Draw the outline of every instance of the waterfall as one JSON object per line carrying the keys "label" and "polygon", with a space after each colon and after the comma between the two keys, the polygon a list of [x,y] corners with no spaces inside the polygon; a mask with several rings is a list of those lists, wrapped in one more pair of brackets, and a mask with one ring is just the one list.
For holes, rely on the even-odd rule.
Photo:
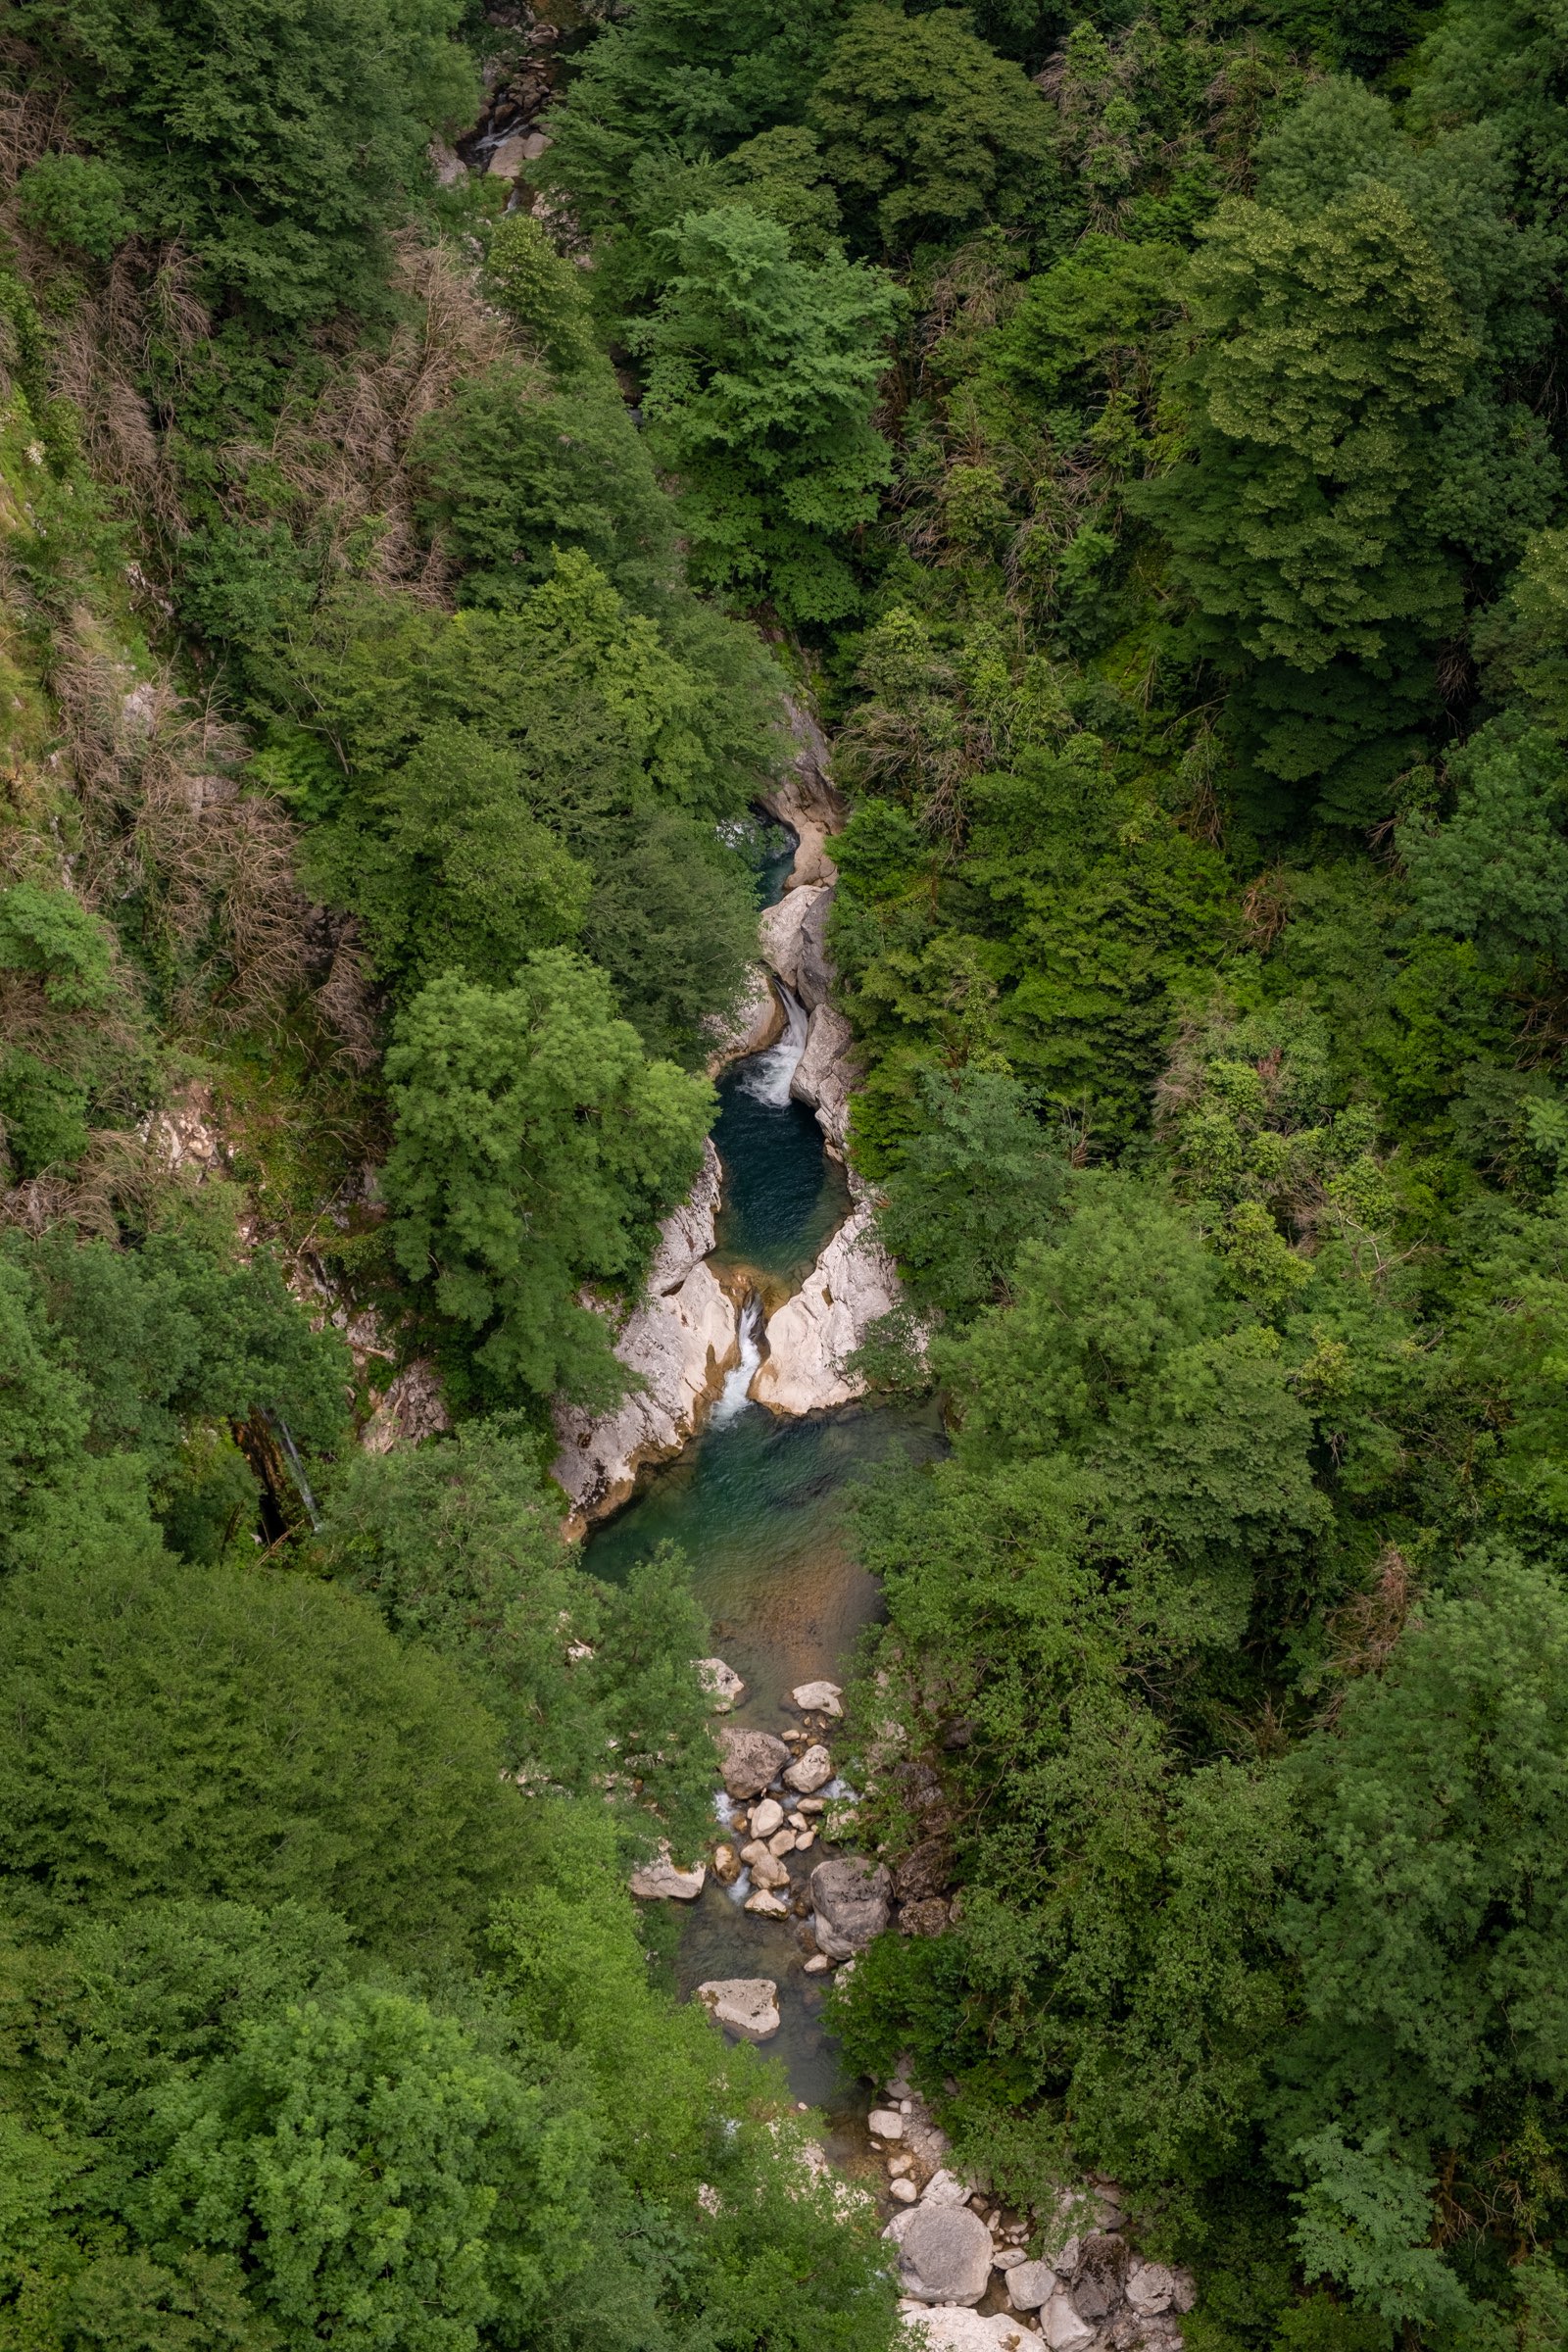
{"label": "waterfall", "polygon": [[784,1107],[790,1102],[790,1086],[805,1050],[808,1023],[808,1010],[792,991],[775,978],[774,984],[785,1011],[786,1023],[783,1035],[773,1047],[747,1059],[740,1067],[737,1077],[738,1088],[767,1106]]}
{"label": "waterfall", "polygon": [[710,1418],[710,1429],[724,1428],[737,1417],[747,1402],[750,1384],[761,1360],[760,1344],[763,1321],[760,1299],[753,1293],[746,1300],[740,1314],[738,1332],[741,1359],[739,1364],[726,1375],[723,1388]]}

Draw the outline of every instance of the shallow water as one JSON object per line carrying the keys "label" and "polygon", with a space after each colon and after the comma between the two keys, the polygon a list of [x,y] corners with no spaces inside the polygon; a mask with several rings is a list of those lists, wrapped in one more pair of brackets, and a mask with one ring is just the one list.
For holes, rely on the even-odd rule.
{"label": "shallow water", "polygon": [[[804,1420],[783,1420],[748,1403],[726,1427],[710,1427],[678,1460],[654,1472],[643,1494],[589,1538],[585,1564],[595,1575],[617,1581],[662,1540],[675,1541],[692,1561],[696,1593],[712,1620],[714,1649],[744,1677],[748,1690],[729,1720],[780,1732],[797,1719],[780,1703],[798,1683],[819,1677],[842,1680],[858,1634],[881,1613],[879,1587],[851,1559],[846,1539],[846,1505],[852,1485],[870,1465],[906,1454],[927,1459],[942,1446],[936,1412],[858,1408]],[[770,1976],[780,1984],[781,2032],[766,2047],[784,2059],[795,2097],[823,2109],[842,2132],[864,2110],[865,2098],[841,2071],[837,2048],[819,2023],[826,1987],[804,1974],[794,1922],[769,1922],[745,1913],[711,1880],[685,1921],[677,1972],[682,1994],[710,1977]]]}

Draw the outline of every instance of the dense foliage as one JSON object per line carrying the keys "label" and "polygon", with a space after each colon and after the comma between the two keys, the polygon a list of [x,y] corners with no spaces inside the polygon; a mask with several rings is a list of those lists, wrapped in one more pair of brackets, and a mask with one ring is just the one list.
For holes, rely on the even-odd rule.
{"label": "dense foliage", "polygon": [[[952,1448],[866,1491],[858,1544],[885,1590],[853,1722],[868,1835],[943,1899],[941,1932],[880,1938],[834,2003],[848,2054],[879,2077],[906,2055],[968,2167],[1022,2204],[1091,2167],[1119,2179],[1145,2244],[1195,2268],[1191,2352],[1544,2352],[1568,2339],[1564,1860],[1568,1845],[1568,503],[1562,401],[1564,31],[1545,0],[1109,0],[1076,15],[1030,0],[635,0],[569,24],[428,0],[23,0],[7,17],[0,175],[0,2346],[20,2352],[884,2352],[895,2319],[877,2244],[801,2160],[781,2076],[670,2001],[622,1886],[635,1856],[700,1840],[712,1788],[700,1616],[676,1555],[602,1587],[562,1540],[550,1410],[623,1393],[611,1339],[713,1115],[705,1063],[755,955],[754,810],[784,761],[787,679],[817,703],[847,794],[830,946],[861,1070],[849,1147],[907,1293],[859,1356],[874,1389],[938,1393]],[[558,48],[547,150],[522,188],[446,160],[484,89]]]}

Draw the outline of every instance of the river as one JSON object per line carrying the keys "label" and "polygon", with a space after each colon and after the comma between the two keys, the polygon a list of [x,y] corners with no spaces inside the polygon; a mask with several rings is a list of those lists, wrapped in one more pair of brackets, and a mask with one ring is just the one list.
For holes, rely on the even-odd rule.
{"label": "river", "polygon": [[[755,1359],[755,1312],[748,1357],[703,1430],[675,1460],[646,1474],[634,1498],[587,1539],[585,1566],[613,1582],[663,1540],[674,1541],[691,1560],[697,1596],[712,1622],[714,1650],[741,1674],[748,1688],[730,1720],[778,1733],[797,1719],[782,1706],[793,1687],[811,1678],[845,1679],[860,1632],[880,1614],[880,1590],[850,1554],[846,1525],[849,1491],[870,1466],[905,1453],[926,1458],[942,1446],[936,1411],[855,1406],[798,1419],[782,1419],[743,1396]],[[769,1309],[800,1282],[851,1206],[845,1171],[828,1155],[813,1112],[788,1096],[788,1079],[805,1035],[791,1004],[781,1043],[725,1070],[714,1137],[725,1174],[714,1264],[739,1274]],[[782,2029],[767,2047],[783,2059],[794,2095],[825,2113],[831,2155],[863,2148],[864,2086],[846,2075],[821,2020],[828,1981],[805,1977],[794,1922],[749,1916],[712,1878],[684,1920],[677,1971],[683,1995],[707,1978],[768,1976],[778,1984]],[[764,899],[778,897],[790,859],[785,854],[764,876]]]}

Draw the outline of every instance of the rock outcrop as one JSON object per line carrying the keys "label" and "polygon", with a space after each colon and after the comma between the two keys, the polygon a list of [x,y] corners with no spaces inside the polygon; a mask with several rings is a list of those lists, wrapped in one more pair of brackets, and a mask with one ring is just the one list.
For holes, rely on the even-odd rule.
{"label": "rock outcrop", "polygon": [[710,1138],[706,1145],[703,1168],[691,1195],[665,1221],[641,1303],[627,1316],[615,1344],[616,1356],[645,1383],[612,1413],[598,1417],[566,1404],[558,1407],[555,1423],[562,1446],[552,1472],[572,1504],[571,1523],[578,1529],[628,1497],[641,1465],[677,1452],[696,1430],[721,1388],[724,1371],[739,1360],[737,1308],[705,1261],[714,1243],[720,1184],[720,1164]]}
{"label": "rock outcrop", "polygon": [[785,704],[794,749],[790,769],[778,788],[762,798],[761,807],[796,833],[798,845],[787,891],[833,881],[837,873],[825,848],[826,839],[842,826],[847,809],[827,773],[827,744],[812,714],[789,697]]}
{"label": "rock outcrop", "polygon": [[869,1324],[895,1307],[900,1296],[895,1268],[870,1234],[871,1210],[862,1204],[834,1235],[798,1293],[786,1300],[768,1320],[765,1329],[766,1353],[749,1392],[755,1399],[781,1413],[798,1415],[854,1401],[863,1386],[844,1371],[845,1360],[863,1339]]}
{"label": "rock outcrop", "polygon": [[705,1027],[710,1050],[706,1068],[710,1079],[731,1061],[764,1051],[777,1042],[785,1024],[785,1010],[765,965],[758,962],[749,971],[746,991],[728,1020],[711,1019]]}
{"label": "rock outcrop", "polygon": [[842,1159],[845,1152],[850,1104],[862,1073],[855,1056],[853,1035],[848,1019],[829,1003],[821,1002],[811,1010],[804,1052],[791,1080],[791,1095],[813,1108],[829,1148]]}
{"label": "rock outcrop", "polygon": [[814,1933],[817,1947],[833,1959],[847,1959],[865,1949],[888,1924],[890,1879],[886,1869],[858,1859],[837,1859],[818,1864],[810,1876],[810,1898],[815,1916]]}
{"label": "rock outcrop", "polygon": [[720,1657],[710,1657],[694,1661],[695,1670],[715,1713],[728,1712],[744,1693],[746,1687],[743,1678]]}
{"label": "rock outcrop", "polygon": [[759,921],[759,936],[763,956],[769,966],[809,1011],[825,1004],[831,978],[825,948],[826,923],[834,893],[832,886],[823,885],[787,891],[781,899],[763,910]]}

